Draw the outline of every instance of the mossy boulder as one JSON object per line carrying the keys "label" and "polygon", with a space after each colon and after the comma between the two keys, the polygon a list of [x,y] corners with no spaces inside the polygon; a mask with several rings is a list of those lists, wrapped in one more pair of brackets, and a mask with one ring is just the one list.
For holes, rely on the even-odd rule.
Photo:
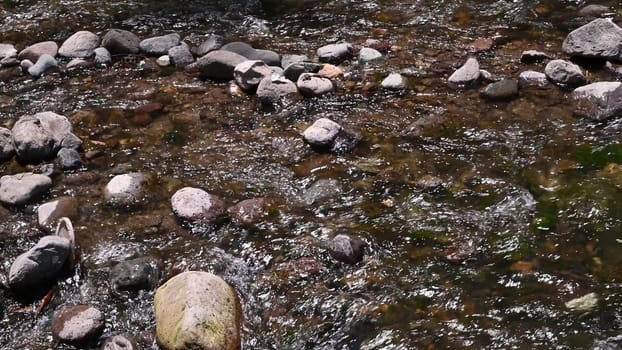
{"label": "mossy boulder", "polygon": [[176,275],[158,289],[155,294],[156,334],[157,342],[164,350],[185,350],[194,349],[217,350],[233,350],[241,348],[241,332],[242,314],[239,299],[234,289],[226,282],[217,276],[207,272],[191,271]]}

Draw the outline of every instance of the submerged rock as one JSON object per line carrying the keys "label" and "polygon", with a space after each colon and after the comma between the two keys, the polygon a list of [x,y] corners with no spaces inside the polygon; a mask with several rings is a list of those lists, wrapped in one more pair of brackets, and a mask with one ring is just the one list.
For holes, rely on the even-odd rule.
{"label": "submerged rock", "polygon": [[45,54],[54,57],[58,54],[58,45],[53,41],[46,41],[44,42],[40,42],[27,47],[19,53],[18,58],[20,60],[29,60],[32,62],[37,62],[40,57]]}
{"label": "submerged rock", "polygon": [[576,104],[575,114],[592,119],[592,120],[599,121],[614,117],[618,117],[622,116],[622,83],[618,82],[597,82],[577,88],[572,93],[572,97]]}
{"label": "submerged rock", "polygon": [[130,205],[137,204],[142,199],[144,191],[144,186],[147,181],[147,177],[145,174],[138,172],[131,172],[133,173],[122,174],[114,176],[108,183],[104,189],[104,197],[107,202],[114,205]]}
{"label": "submerged rock", "polygon": [[248,226],[252,226],[268,216],[271,204],[266,198],[252,198],[250,199],[243,200],[228,209],[228,213],[232,220],[239,225]]}
{"label": "submerged rock", "polygon": [[512,79],[502,79],[504,80],[487,85],[481,92],[481,97],[491,100],[507,100],[512,99],[518,97],[518,84],[516,80]]}
{"label": "submerged rock", "polygon": [[125,30],[117,29],[110,29],[104,36],[102,40],[101,45],[109,51],[113,55],[118,55],[137,54],[140,50],[139,46],[140,42],[140,38],[131,32]]}
{"label": "submerged rock", "polygon": [[598,294],[592,292],[580,297],[571,300],[565,303],[565,306],[569,309],[576,312],[584,312],[582,313],[589,312],[595,310],[598,306],[599,298]]}
{"label": "submerged rock", "polygon": [[570,62],[563,60],[552,60],[545,66],[545,74],[550,81],[562,87],[576,87],[585,84],[586,79],[580,67]]}
{"label": "submerged rock", "polygon": [[317,55],[320,62],[324,62],[334,64],[339,64],[352,56],[353,48],[352,44],[346,43],[340,43],[338,44],[332,44],[323,46],[317,49]]}
{"label": "submerged rock", "polygon": [[241,349],[241,334],[242,312],[237,294],[231,286],[219,277],[208,272],[188,271],[180,274],[172,278],[157,290],[154,300],[156,323],[156,335],[157,343],[163,348],[169,350],[209,349],[228,350]]}
{"label": "submerged rock", "polygon": [[450,88],[457,89],[472,87],[478,83],[480,78],[480,70],[478,61],[474,58],[469,58],[464,65],[454,72],[448,79],[448,85]]}
{"label": "submerged rock", "polygon": [[309,188],[305,189],[301,197],[302,203],[307,206],[310,206],[320,204],[328,199],[336,196],[340,194],[342,190],[341,186],[337,180],[333,179],[320,179],[312,184]]}
{"label": "submerged rock", "polygon": [[329,242],[327,244],[330,254],[335,260],[349,264],[355,264],[363,260],[366,243],[359,237],[351,235],[340,234],[336,236]]}
{"label": "submerged rock", "polygon": [[13,143],[11,132],[9,129],[4,128],[0,127],[0,162],[2,162],[11,159],[15,153],[15,149]]}
{"label": "submerged rock", "polygon": [[247,60],[245,57],[233,52],[224,50],[216,50],[210,52],[193,63],[187,66],[186,65],[186,70],[191,72],[198,71],[201,77],[218,80],[228,80],[233,79],[234,68],[239,64]]}
{"label": "submerged rock", "polygon": [[71,306],[67,306],[63,308],[55,314],[52,320],[52,335],[61,342],[77,346],[84,346],[95,342],[102,333],[105,325],[105,318],[101,311],[92,306],[86,305],[75,305]]}
{"label": "submerged rock", "polygon": [[44,112],[22,117],[14,124],[12,131],[12,136],[17,156],[23,161],[35,163],[53,157],[61,147],[63,140],[71,134],[72,128],[69,120],[65,117],[52,112]]}
{"label": "submerged rock", "polygon": [[153,55],[157,56],[167,54],[170,49],[180,44],[180,35],[176,33],[173,33],[162,36],[158,36],[142,40],[139,44],[139,47],[141,51],[149,55]]}
{"label": "submerged rock", "polygon": [[64,265],[72,253],[72,248],[69,240],[58,236],[45,236],[31,249],[17,257],[11,266],[9,273],[8,283],[10,288],[18,291],[29,289],[36,290],[46,286],[56,280],[61,272]]}
{"label": "submerged rock", "polygon": [[62,57],[75,58],[86,58],[94,55],[94,51],[100,44],[100,39],[98,35],[88,31],[78,31],[63,42],[57,53]]}
{"label": "submerged rock", "polygon": [[182,219],[190,222],[207,223],[211,223],[219,219],[225,212],[225,203],[218,197],[198,188],[186,187],[179,190],[172,196],[171,201],[172,209],[176,216]]}
{"label": "submerged rock", "polygon": [[42,195],[50,189],[52,185],[52,180],[47,176],[39,174],[27,173],[21,173],[14,175],[7,175],[0,177],[0,202],[9,205],[23,205]]}
{"label": "submerged rock", "polygon": [[622,42],[622,29],[610,20],[606,19],[596,19],[591,22],[569,33],[562,45],[563,52],[571,56],[621,61],[622,59],[622,45],[619,44]]}
{"label": "submerged rock", "polygon": [[583,17],[601,17],[607,15],[614,14],[612,10],[608,7],[604,5],[595,4],[591,4],[581,8],[578,12],[578,16]]}
{"label": "submerged rock", "polygon": [[149,256],[124,261],[119,263],[112,268],[110,274],[110,283],[113,289],[117,291],[135,291],[143,289],[148,290],[155,288],[157,286],[160,276],[161,261]]}

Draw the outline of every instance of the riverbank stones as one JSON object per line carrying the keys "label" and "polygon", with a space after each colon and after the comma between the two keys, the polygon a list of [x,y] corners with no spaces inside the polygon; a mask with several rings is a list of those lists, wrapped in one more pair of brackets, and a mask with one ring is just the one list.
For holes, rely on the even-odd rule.
{"label": "riverbank stones", "polygon": [[212,51],[220,49],[225,43],[225,38],[219,35],[214,34],[210,34],[194,51],[195,55],[200,57]]}
{"label": "riverbank stones", "polygon": [[68,119],[64,116],[51,112],[43,112],[33,115],[22,116],[14,125],[11,132],[17,155],[22,161],[36,163],[54,157],[61,147],[65,138],[72,134],[72,128]]}
{"label": "riverbank stones", "polygon": [[77,216],[78,200],[73,197],[60,197],[47,202],[38,207],[37,210],[38,225],[46,230],[51,231],[55,229],[59,219],[63,217],[74,218]]}
{"label": "riverbank stones", "polygon": [[619,44],[622,42],[622,29],[610,20],[598,18],[583,26],[576,29],[569,33],[563,42],[562,47],[563,52],[571,56],[619,61],[622,60],[622,45]]}
{"label": "riverbank stones", "polygon": [[448,86],[453,89],[462,89],[472,87],[476,85],[479,81],[481,73],[478,61],[474,58],[469,58],[464,65],[454,72],[448,79]]}
{"label": "riverbank stones", "polygon": [[222,46],[220,50],[224,50],[236,53],[244,57],[249,60],[258,60],[263,62],[270,66],[281,66],[281,56],[277,53],[273,51],[261,49],[257,49],[246,43],[242,42],[232,42]]}
{"label": "riverbank stones", "polygon": [[262,79],[257,87],[256,94],[257,96],[263,103],[272,104],[278,103],[287,98],[295,98],[298,94],[298,89],[295,83],[278,74],[273,74]]}
{"label": "riverbank stones", "polygon": [[0,42],[0,60],[2,60],[6,58],[10,58],[17,57],[18,52],[12,44],[1,44]]}
{"label": "riverbank stones", "polygon": [[42,55],[46,54],[55,57],[58,52],[58,45],[53,41],[47,41],[43,42],[40,42],[27,47],[18,54],[18,60],[29,60],[32,62],[36,62]]}
{"label": "riverbank stones", "polygon": [[316,121],[309,127],[303,132],[303,138],[305,142],[314,147],[322,148],[326,148],[332,145],[338,134],[342,128],[339,124],[327,118],[321,118]]}
{"label": "riverbank stones", "polygon": [[285,77],[293,82],[296,82],[300,76],[304,73],[318,73],[322,67],[322,65],[310,62],[297,62],[288,65],[284,70],[283,74]]}
{"label": "riverbank stones", "polygon": [[503,80],[489,84],[481,91],[480,95],[484,98],[489,100],[498,101],[509,100],[518,97],[519,93],[519,89],[517,80],[511,79],[503,79]]}
{"label": "riverbank stones", "polygon": [[137,54],[140,50],[139,46],[140,40],[138,36],[131,32],[125,30],[117,29],[111,29],[106,33],[102,39],[101,45],[109,51],[113,55],[118,55]]}
{"label": "riverbank stones", "polygon": [[41,76],[46,73],[55,72],[59,70],[58,63],[56,59],[50,55],[46,54],[42,54],[38,59],[35,64],[28,68],[28,73],[33,77],[37,78]]}
{"label": "riverbank stones", "polygon": [[546,53],[534,50],[527,50],[522,52],[520,59],[521,62],[527,64],[531,64],[540,62],[551,59],[551,57],[547,54]]}
{"label": "riverbank stones", "polygon": [[618,82],[597,82],[577,88],[572,93],[572,97],[575,102],[575,114],[582,117],[586,117],[595,121],[600,121],[614,117],[618,117],[622,116],[622,83]]}
{"label": "riverbank stones", "polygon": [[335,86],[331,80],[323,77],[317,74],[307,73],[302,73],[299,77],[296,84],[301,94],[308,97],[316,97],[331,93],[335,91]]}
{"label": "riverbank stones", "polygon": [[52,187],[52,180],[47,176],[39,174],[27,173],[20,173],[15,175],[7,175],[0,177],[0,202],[7,205],[17,206],[23,205],[41,196]]}
{"label": "riverbank stones", "polygon": [[110,284],[114,291],[128,291],[149,290],[156,287],[160,278],[161,262],[155,258],[147,256],[123,261],[114,266],[110,272]]}
{"label": "riverbank stones", "polygon": [[156,291],[154,302],[156,322],[156,341],[164,349],[170,350],[195,349],[209,349],[232,350],[241,348],[241,334],[242,310],[236,291],[226,282],[219,277],[208,272],[190,271],[179,274],[168,281]]}
{"label": "riverbank stones", "polygon": [[225,206],[224,202],[220,197],[211,194],[199,188],[186,187],[179,190],[172,196],[171,200],[172,210],[177,217],[184,220],[195,223],[213,223],[222,217],[225,212]]}
{"label": "riverbank stones", "polygon": [[70,170],[75,170],[81,168],[83,164],[80,154],[74,149],[66,148],[61,148],[57,155],[58,161],[59,167],[60,165],[61,170],[65,171]]}
{"label": "riverbank stones", "polygon": [[586,79],[580,67],[577,65],[568,61],[562,60],[552,60],[545,66],[545,74],[550,81],[559,86],[568,88],[571,87],[576,87],[585,84]]}
{"label": "riverbank stones", "polygon": [[359,55],[359,61],[362,63],[374,63],[382,61],[384,57],[379,51],[372,48],[365,47],[360,50]]}
{"label": "riverbank stones", "polygon": [[94,50],[94,62],[100,65],[107,65],[111,64],[112,60],[112,58],[111,54],[106,48],[102,47],[99,47]]}
{"label": "riverbank stones", "polygon": [[72,305],[63,308],[55,314],[52,320],[52,334],[58,341],[80,347],[85,346],[96,341],[103,331],[105,324],[105,319],[103,313],[98,309],[89,305]]}
{"label": "riverbank stones", "polygon": [[406,88],[406,81],[404,77],[400,74],[398,73],[390,73],[381,83],[381,87],[388,90],[401,90]]}
{"label": "riverbank stones", "polygon": [[193,56],[188,46],[184,43],[173,47],[168,50],[168,56],[171,62],[178,68],[184,68],[195,61]]}
{"label": "riverbank stones", "polygon": [[285,69],[292,64],[297,63],[307,62],[311,62],[311,61],[308,56],[304,55],[292,54],[285,54],[281,56],[281,64],[280,66],[284,69]]}
{"label": "riverbank stones", "polygon": [[17,257],[11,266],[9,271],[8,284],[11,289],[19,291],[27,290],[36,290],[45,287],[56,280],[72,251],[70,240],[56,236],[45,236],[31,249]]}
{"label": "riverbank stones", "polygon": [[86,31],[78,31],[64,41],[58,51],[58,54],[63,57],[72,58],[87,58],[94,55],[94,51],[100,44],[100,37],[92,32]]}
{"label": "riverbank stones", "polygon": [[262,61],[256,60],[247,60],[237,65],[234,69],[233,75],[236,82],[242,89],[248,92],[251,92],[256,90],[259,84],[264,78],[272,75],[273,71],[267,64]]}
{"label": "riverbank stones", "polygon": [[0,127],[0,162],[6,161],[12,158],[15,153],[15,149],[13,144],[12,135],[10,130],[2,127]]}
{"label": "riverbank stones", "polygon": [[524,71],[520,73],[518,83],[520,88],[527,87],[540,87],[540,88],[548,86],[549,82],[545,74],[540,72],[532,71]]}
{"label": "riverbank stones", "polygon": [[144,173],[136,172],[117,175],[112,178],[104,188],[104,198],[108,204],[124,206],[137,204],[144,198],[144,186],[148,179]]}
{"label": "riverbank stones", "polygon": [[335,64],[339,64],[352,56],[353,50],[353,46],[349,43],[340,43],[336,44],[331,44],[323,46],[317,49],[316,53],[320,62]]}
{"label": "riverbank stones", "polygon": [[253,198],[249,199],[243,200],[228,208],[228,214],[232,221],[237,224],[243,226],[253,226],[269,215],[271,205],[270,201],[264,198]]}
{"label": "riverbank stones", "polygon": [[346,234],[339,234],[332,239],[327,245],[330,255],[336,260],[348,264],[355,264],[363,260],[366,244],[360,237]]}
{"label": "riverbank stones", "polygon": [[170,49],[180,44],[180,35],[176,33],[172,33],[166,35],[154,37],[142,40],[139,44],[139,47],[141,51],[148,55],[158,56],[167,54]]}
{"label": "riverbank stones", "polygon": [[233,52],[224,50],[215,50],[210,52],[193,63],[185,67],[188,72],[199,72],[200,76],[203,78],[218,80],[228,80],[233,79],[233,71],[237,65],[248,60],[245,57]]}

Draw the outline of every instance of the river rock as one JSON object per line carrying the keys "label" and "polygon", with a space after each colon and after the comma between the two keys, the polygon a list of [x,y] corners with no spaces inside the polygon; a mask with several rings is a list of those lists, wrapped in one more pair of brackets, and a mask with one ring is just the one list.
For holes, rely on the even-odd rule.
{"label": "river rock", "polygon": [[355,264],[363,260],[366,243],[359,237],[345,234],[338,234],[327,245],[331,256],[336,260],[348,264]]}
{"label": "river rock", "polygon": [[17,155],[21,160],[34,163],[51,158],[58,152],[65,138],[71,134],[72,128],[69,120],[65,117],[52,112],[42,112],[34,115],[30,115],[22,117],[16,122],[12,129],[12,136]]}
{"label": "river rock", "polygon": [[66,148],[78,150],[81,149],[83,143],[81,139],[79,137],[72,133],[67,133],[61,142],[61,146],[62,148]]}
{"label": "river rock", "polygon": [[12,58],[17,56],[17,51],[13,45],[11,44],[1,44],[0,42],[0,60],[7,58]]}
{"label": "river rock", "polygon": [[86,31],[78,31],[63,42],[57,53],[62,57],[75,58],[85,58],[93,56],[95,49],[100,45],[100,37],[92,32]]}
{"label": "river rock", "polygon": [[329,79],[333,79],[341,77],[343,77],[344,73],[342,69],[337,66],[330,64],[323,64],[322,67],[317,73],[320,76]]}
{"label": "river rock", "polygon": [[106,48],[102,47],[99,47],[94,50],[95,57],[94,58],[95,63],[102,65],[107,65],[111,64],[112,60],[112,58],[111,54]]}
{"label": "river rock", "polygon": [[17,58],[18,57],[7,57],[0,59],[0,67],[10,67],[19,66],[20,62]]}
{"label": "river rock", "polygon": [[247,60],[237,65],[234,69],[233,75],[236,82],[244,91],[255,91],[260,82],[266,77],[270,76],[274,73],[268,65],[262,61],[256,60]]}
{"label": "river rock", "polygon": [[331,80],[320,76],[316,74],[308,73],[304,73],[299,76],[296,84],[300,92],[304,95],[308,97],[316,97],[336,91],[335,90],[335,86]]}
{"label": "river rock", "polygon": [[572,311],[576,312],[585,313],[593,311],[598,307],[599,299],[600,299],[597,293],[592,292],[577,298],[572,299],[565,303],[565,306]]}
{"label": "river rock", "polygon": [[322,67],[322,65],[310,62],[300,62],[296,63],[293,63],[287,66],[284,71],[283,74],[285,77],[293,82],[297,81],[301,74],[306,73],[317,73]]}
{"label": "river rock", "polygon": [[194,62],[194,57],[190,51],[189,47],[184,43],[173,47],[168,50],[168,55],[172,63],[178,68],[184,68],[188,65]]}
{"label": "river rock", "polygon": [[390,90],[401,90],[406,88],[406,83],[405,79],[401,74],[397,73],[390,73],[381,83],[381,87]]}
{"label": "river rock", "polygon": [[20,173],[15,175],[7,175],[0,177],[0,202],[9,205],[22,205],[42,195],[50,189],[52,185],[52,180],[47,176],[39,174],[27,173]]}
{"label": "river rock", "polygon": [[144,192],[144,186],[147,181],[147,177],[145,174],[138,172],[133,172],[129,173],[116,175],[109,181],[104,190],[104,198],[109,204],[118,205],[131,205],[136,204],[142,199]]}
{"label": "river rock", "polygon": [[283,76],[275,74],[273,74],[262,79],[257,88],[256,95],[263,103],[279,103],[282,99],[290,97],[298,96],[298,89],[294,83]]}
{"label": "river rock", "polygon": [[27,59],[33,62],[37,62],[40,57],[45,54],[49,55],[53,57],[57,55],[58,51],[58,45],[53,41],[47,41],[34,44],[26,48],[19,53],[18,57],[19,61]]}
{"label": "river rock", "polygon": [[622,83],[618,82],[597,82],[577,88],[572,93],[572,97],[576,104],[575,114],[592,119],[592,120],[599,121],[614,117],[618,117],[622,116]]}
{"label": "river rock", "polygon": [[125,30],[117,29],[110,29],[104,36],[100,45],[105,48],[113,55],[118,55],[137,54],[140,50],[139,46],[140,42],[140,38],[131,32]]}
{"label": "river rock", "polygon": [[309,127],[303,132],[303,140],[313,147],[324,148],[331,146],[338,134],[343,128],[337,123],[327,118],[321,118],[316,121]]}
{"label": "river rock", "polygon": [[210,34],[204,42],[196,49],[194,53],[198,56],[203,56],[208,53],[212,51],[220,49],[225,43],[224,37],[214,34]]}
{"label": "river rock", "polygon": [[164,55],[159,57],[156,59],[156,64],[161,67],[165,67],[170,66],[171,62],[170,56],[168,55]]}
{"label": "river rock", "polygon": [[549,83],[548,79],[544,73],[533,71],[524,71],[520,73],[519,78],[519,87],[523,88],[524,87],[534,86],[537,87],[546,87]]}
{"label": "river rock", "polygon": [[74,170],[82,167],[83,163],[80,155],[75,149],[65,148],[61,148],[57,155],[58,159],[58,162],[60,166],[61,170]]}
{"label": "river rock", "polygon": [[56,236],[43,236],[35,246],[26,252],[18,256],[10,267],[8,282],[10,288],[14,290],[40,289],[55,281],[58,277],[64,265],[71,253],[72,249],[70,241],[64,238]]}
{"label": "river rock", "polygon": [[520,60],[522,63],[529,64],[535,63],[551,59],[551,57],[547,54],[543,52],[534,50],[527,50],[522,52]]}
{"label": "river rock", "polygon": [[333,179],[319,179],[306,189],[303,191],[301,198],[303,204],[307,206],[311,206],[316,204],[320,204],[328,199],[336,196],[340,194],[342,190],[341,186],[337,180]]}
{"label": "river rock", "polygon": [[45,73],[58,71],[58,63],[55,58],[46,54],[42,54],[39,58],[35,64],[29,68],[28,67],[28,72],[31,76],[35,77],[39,77]]}
{"label": "river rock", "polygon": [[84,346],[95,342],[102,333],[105,325],[105,319],[103,313],[95,307],[87,305],[72,305],[63,308],[55,314],[52,320],[52,335],[61,342],[77,346]]}
{"label": "river rock", "polygon": [[254,55],[255,48],[254,48],[249,44],[242,42],[232,42],[226,44],[221,47],[221,50],[224,50],[236,53],[248,59]]}
{"label": "river rock", "polygon": [[137,345],[135,340],[129,335],[124,334],[120,334],[107,338],[102,346],[99,350],[137,350],[139,349]]}
{"label": "river rock", "polygon": [[216,80],[228,80],[233,79],[233,72],[235,67],[239,64],[247,60],[245,57],[233,52],[225,50],[214,50],[197,60],[196,62],[185,67],[188,72],[198,71],[203,78],[215,79]]}
{"label": "river rock", "polygon": [[211,223],[222,217],[225,212],[225,205],[223,201],[220,197],[211,194],[199,188],[186,187],[179,190],[172,196],[171,201],[172,209],[176,216],[182,219],[190,222]]}
{"label": "river rock", "polygon": [[67,63],[66,67],[68,70],[72,69],[88,67],[92,65],[92,63],[84,59],[80,58],[75,58],[73,59]]}
{"label": "river rock", "polygon": [[139,47],[141,51],[149,55],[160,56],[168,53],[169,49],[176,46],[180,45],[180,35],[176,33],[173,33],[162,36],[158,36],[142,40],[139,44]]}
{"label": "river rock", "polygon": [[63,217],[74,218],[77,216],[78,200],[73,197],[60,197],[40,205],[37,209],[38,225],[50,231],[56,227],[59,219]]}
{"label": "river rock", "polygon": [[154,301],[156,320],[156,336],[157,342],[163,349],[172,350],[207,349],[222,350],[233,350],[241,348],[241,334],[242,312],[237,294],[231,286],[219,277],[208,272],[190,271],[179,274],[172,278],[157,290]]}
{"label": "river rock", "polygon": [[366,47],[365,47],[360,50],[359,55],[359,61],[363,63],[369,63],[382,61],[384,57],[383,56],[379,51],[372,48]]}
{"label": "river rock", "polygon": [[323,46],[317,49],[317,55],[320,62],[335,64],[339,64],[352,56],[353,48],[352,44],[346,43],[341,43],[337,44],[332,44]]}
{"label": "river rock", "polygon": [[264,198],[253,198],[249,199],[243,200],[233,206],[228,208],[228,213],[233,222],[239,225],[246,226],[253,226],[269,215],[270,207],[271,206],[270,201]]}
{"label": "river rock", "polygon": [[252,46],[246,43],[242,42],[231,42],[221,47],[221,50],[224,50],[236,53],[250,60],[259,60],[265,63],[270,66],[279,66],[281,63],[281,58],[279,54],[273,51],[253,48]]}
{"label": "river rock", "polygon": [[503,80],[489,84],[482,90],[480,94],[483,98],[491,100],[507,100],[512,99],[518,97],[519,90],[517,81],[513,79],[503,79]]}
{"label": "river rock", "polygon": [[606,19],[596,19],[591,22],[570,32],[563,42],[562,47],[563,52],[571,56],[612,60],[618,61],[622,60],[622,55],[620,42],[622,42],[622,29],[610,20]]}
{"label": "river rock", "polygon": [[285,69],[292,64],[296,63],[309,62],[311,62],[310,61],[309,57],[305,55],[289,54],[283,54],[281,58],[281,64],[280,66],[284,69]]}
{"label": "river rock", "polygon": [[545,66],[545,74],[550,81],[562,87],[576,87],[585,84],[586,79],[579,66],[570,62],[563,60],[552,60]]}
{"label": "river rock", "polygon": [[448,87],[455,89],[459,89],[472,87],[478,83],[480,78],[480,70],[478,61],[474,58],[469,58],[462,67],[457,70],[449,77],[448,82]]}
{"label": "river rock", "polygon": [[2,127],[0,127],[0,162],[2,162],[11,159],[15,153],[15,149],[13,144],[12,135],[10,130]]}
{"label": "river rock", "polygon": [[581,8],[578,12],[578,16],[590,18],[591,17],[602,17],[607,15],[614,14],[612,10],[608,7],[604,5],[595,4],[591,4]]}
{"label": "river rock", "polygon": [[116,291],[128,291],[149,290],[155,288],[158,284],[160,276],[161,262],[155,258],[147,256],[120,262],[111,269],[110,274],[110,286]]}

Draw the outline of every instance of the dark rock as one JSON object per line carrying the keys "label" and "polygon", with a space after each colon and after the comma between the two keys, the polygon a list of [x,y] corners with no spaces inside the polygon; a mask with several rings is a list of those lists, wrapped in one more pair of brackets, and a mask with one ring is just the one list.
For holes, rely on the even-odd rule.
{"label": "dark rock", "polygon": [[312,184],[312,185],[303,192],[301,199],[303,204],[307,206],[318,205],[330,198],[334,197],[338,195],[342,192],[341,186],[337,180],[333,179],[320,179]]}
{"label": "dark rock", "polygon": [[86,58],[94,55],[94,50],[99,46],[100,42],[99,36],[88,31],[79,31],[74,34],[64,41],[58,51],[58,54],[63,57],[74,58]]}
{"label": "dark rock", "polygon": [[304,96],[311,97],[317,97],[326,94],[331,93],[335,91],[335,86],[331,80],[320,76],[316,74],[308,73],[302,73],[299,77],[296,83],[299,90]]}
{"label": "dark rock", "polygon": [[322,67],[322,65],[310,62],[300,62],[296,63],[293,63],[287,66],[284,71],[283,74],[286,78],[293,82],[297,81],[301,74],[306,73],[317,73]]}
{"label": "dark rock", "polygon": [[563,42],[562,47],[563,52],[571,56],[602,59],[619,61],[622,60],[622,55],[620,42],[622,42],[622,29],[608,19],[595,19],[595,20],[569,33]]}
{"label": "dark rock", "polygon": [[256,224],[269,215],[271,205],[270,201],[264,198],[253,198],[251,199],[242,200],[233,206],[228,208],[228,213],[233,222],[239,225],[251,226]]}
{"label": "dark rock", "polygon": [[296,84],[282,76],[276,75],[271,75],[262,79],[257,88],[256,95],[263,103],[277,103],[285,98],[298,96],[298,91]]}
{"label": "dark rock", "polygon": [[70,122],[66,117],[50,112],[42,112],[34,115],[21,117],[15,124],[12,129],[12,136],[17,155],[21,160],[34,163],[51,158],[58,152],[64,139],[71,133],[72,128]]}
{"label": "dark rock", "polygon": [[82,167],[83,163],[80,155],[75,149],[67,148],[61,148],[57,155],[59,164],[62,170],[74,170]]}
{"label": "dark rock", "polygon": [[124,334],[120,334],[107,338],[102,346],[99,350],[137,350],[139,349],[137,345],[135,340],[131,336]]}
{"label": "dark rock", "polygon": [[167,54],[170,49],[180,44],[180,38],[179,34],[175,33],[171,33],[163,36],[159,36],[146,39],[142,40],[139,44],[139,47],[141,51],[149,55],[159,56]]}
{"label": "dark rock", "polygon": [[332,239],[328,244],[328,248],[331,256],[336,260],[348,264],[355,264],[363,260],[366,244],[360,237],[351,235],[339,234]]}
{"label": "dark rock", "polygon": [[7,175],[0,177],[0,202],[9,205],[23,205],[34,199],[38,198],[50,189],[52,185],[52,180],[47,176],[39,174],[27,173],[22,173],[14,175]]}
{"label": "dark rock", "polygon": [[11,132],[9,129],[4,128],[0,127],[0,162],[2,162],[11,159],[15,153],[15,149],[13,143]]}
{"label": "dark rock", "polygon": [[102,333],[105,325],[105,318],[101,311],[94,307],[87,305],[75,305],[71,306],[67,306],[63,308],[55,314],[52,320],[52,335],[61,342],[77,346],[84,346],[95,342]]}
{"label": "dark rock", "polygon": [[40,205],[37,209],[38,222],[39,226],[50,231],[54,229],[61,217],[76,218],[78,213],[78,202],[76,198],[72,197],[60,197]]}
{"label": "dark rock", "polygon": [[567,61],[561,60],[552,60],[545,66],[545,73],[548,79],[552,82],[563,87],[576,87],[585,84],[586,79],[579,66]]}
{"label": "dark rock", "polygon": [[548,55],[546,53],[534,50],[528,50],[522,52],[520,60],[522,63],[529,64],[540,62],[551,59],[552,58]]}
{"label": "dark rock", "polygon": [[273,73],[272,69],[262,61],[256,60],[248,60],[241,63],[236,66],[233,73],[236,82],[244,91],[255,91],[261,80],[272,75]]}
{"label": "dark rock", "polygon": [[160,278],[161,262],[153,257],[143,257],[124,261],[119,263],[113,267],[110,273],[110,279],[111,287],[116,291],[135,291],[143,289],[148,290],[156,288]]}
{"label": "dark rock", "polygon": [[196,62],[185,67],[188,72],[198,71],[203,78],[206,78],[218,80],[228,80],[233,79],[233,73],[235,66],[247,60],[245,57],[230,51],[222,50],[215,50],[198,59]]}
{"label": "dark rock", "polygon": [[30,289],[39,289],[45,287],[56,280],[72,251],[71,242],[65,238],[54,236],[45,236],[31,249],[17,257],[11,266],[9,273],[8,283],[11,289],[20,291]]}
{"label": "dark rock", "polygon": [[502,79],[504,80],[487,85],[481,92],[481,97],[491,100],[507,100],[512,99],[518,97],[518,84],[516,80],[512,79]]}
{"label": "dark rock", "polygon": [[361,135],[353,131],[342,128],[338,133],[329,149],[330,152],[338,154],[344,154],[352,151],[362,139]]}
{"label": "dark rock", "polygon": [[94,50],[95,57],[94,59],[95,63],[102,65],[107,65],[111,64],[112,60],[112,58],[111,54],[107,49],[103,47],[99,47]]}
{"label": "dark rock", "polygon": [[121,174],[115,176],[109,181],[104,190],[104,198],[109,204],[116,205],[134,205],[141,201],[144,197],[145,185],[148,179],[145,174],[138,172],[133,172],[131,173]]}
{"label": "dark rock", "polygon": [[219,35],[211,34],[194,52],[198,57],[203,56],[208,53],[215,50],[221,49],[225,42],[225,38]]}
{"label": "dark rock", "polygon": [[549,83],[548,79],[544,73],[533,71],[525,71],[520,73],[519,78],[519,84],[520,88],[532,86],[539,87],[546,87]]}
{"label": "dark rock", "polygon": [[334,64],[340,64],[345,60],[351,57],[353,52],[353,48],[351,44],[347,43],[341,43],[339,44],[334,44],[326,45],[317,49],[317,55],[320,62],[324,62]]}
{"label": "dark rock", "polygon": [[104,36],[102,40],[101,46],[105,48],[113,55],[118,55],[137,54],[140,50],[139,46],[140,40],[136,35],[131,32],[125,30],[117,29],[110,29]]}
{"label": "dark rock", "polygon": [[178,68],[184,68],[188,65],[194,62],[194,57],[190,51],[189,47],[185,43],[181,43],[183,44],[170,48],[168,51],[168,55],[172,63]]}
{"label": "dark rock", "polygon": [[18,58],[20,61],[26,59],[32,62],[37,62],[40,57],[45,54],[49,55],[53,57],[57,55],[58,51],[58,46],[55,42],[51,41],[47,41],[34,44],[26,48],[19,53]]}
{"label": "dark rock", "polygon": [[474,58],[469,58],[464,65],[457,70],[449,77],[448,81],[448,85],[450,88],[457,89],[467,88],[475,86],[479,82],[480,76],[480,70],[478,61]]}
{"label": "dark rock", "polygon": [[589,118],[596,121],[604,120],[609,118],[622,116],[622,83],[618,82],[597,82],[577,88],[572,93],[572,97],[576,104],[575,113],[579,116]]}
{"label": "dark rock", "polygon": [[190,222],[207,223],[211,223],[216,221],[222,217],[225,212],[225,205],[222,199],[199,188],[186,187],[179,190],[172,196],[171,201],[172,209],[176,216],[182,219]]}
{"label": "dark rock", "polygon": [[28,67],[28,72],[31,76],[35,77],[39,77],[44,74],[51,72],[55,72],[59,70],[58,63],[55,58],[46,54],[42,54],[39,58],[35,64],[29,68]]}

